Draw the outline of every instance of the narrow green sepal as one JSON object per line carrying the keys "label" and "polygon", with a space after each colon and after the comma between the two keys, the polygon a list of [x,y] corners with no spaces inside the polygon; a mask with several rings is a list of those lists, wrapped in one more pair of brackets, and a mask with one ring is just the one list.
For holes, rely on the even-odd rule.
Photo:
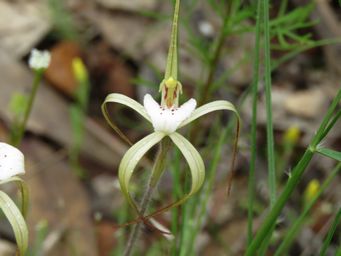
{"label": "narrow green sepal", "polygon": [[8,195],[1,191],[0,192],[0,208],[3,212],[10,223],[13,229],[20,255],[24,256],[27,250],[28,244],[28,229],[23,216],[15,204]]}
{"label": "narrow green sepal", "polygon": [[130,141],[124,134],[116,125],[115,123],[111,121],[110,115],[107,106],[107,104],[112,103],[118,103],[124,105],[133,109],[148,121],[151,122],[151,120],[145,109],[141,104],[134,100],[122,94],[116,93],[110,93],[106,98],[102,104],[101,109],[104,116],[106,120],[112,129],[125,141],[130,145],[133,145]]}
{"label": "narrow green sepal", "polygon": [[28,188],[24,180],[23,180],[19,177],[15,176],[8,179],[1,181],[0,184],[4,184],[12,182],[15,182],[17,185],[20,191],[21,195],[21,212],[24,218],[26,218],[28,210],[29,197]]}
{"label": "narrow green sepal", "polygon": [[170,108],[173,107],[178,107],[179,103],[179,96],[182,92],[182,86],[178,79],[178,20],[180,5],[180,0],[176,0],[175,5],[171,34],[170,43],[167,59],[165,74],[164,78],[160,84],[159,89],[162,95],[161,106]]}
{"label": "narrow green sepal", "polygon": [[177,48],[178,44],[178,20],[180,5],[180,0],[176,0],[174,14],[173,19],[171,36],[170,43],[167,60],[165,74],[165,80],[169,79],[171,77],[175,80],[179,79],[178,78],[178,52]]}
{"label": "narrow green sepal", "polygon": [[129,192],[129,185],[131,177],[138,163],[141,159],[147,152],[151,148],[163,139],[166,135],[160,132],[155,132],[145,137],[136,143],[127,151],[123,157],[119,166],[119,180],[122,191],[126,199],[132,207],[133,207],[137,214],[139,214],[139,210],[131,196]]}

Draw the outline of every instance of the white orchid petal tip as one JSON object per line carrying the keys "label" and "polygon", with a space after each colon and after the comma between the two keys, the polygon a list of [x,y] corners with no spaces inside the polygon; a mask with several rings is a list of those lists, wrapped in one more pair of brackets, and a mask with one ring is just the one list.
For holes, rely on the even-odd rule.
{"label": "white orchid petal tip", "polygon": [[24,156],[20,150],[6,143],[0,142],[0,181],[3,180],[10,178],[19,174],[23,174],[25,173],[24,164]]}

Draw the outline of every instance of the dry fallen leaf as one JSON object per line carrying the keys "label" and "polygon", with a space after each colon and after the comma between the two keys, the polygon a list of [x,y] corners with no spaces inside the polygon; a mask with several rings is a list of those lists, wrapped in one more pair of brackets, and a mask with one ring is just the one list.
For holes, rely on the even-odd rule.
{"label": "dry fallen leaf", "polygon": [[54,86],[59,90],[66,94],[66,95],[73,96],[77,90],[78,84],[74,76],[72,67],[72,63],[73,59],[81,56],[81,51],[78,45],[74,42],[67,41],[63,41],[54,46],[51,50],[51,62],[45,74],[46,79]]}
{"label": "dry fallen leaf", "polygon": [[51,26],[47,13],[48,11],[44,1],[0,1],[0,50],[3,50],[18,58],[22,57],[29,53],[32,48],[47,34]]}

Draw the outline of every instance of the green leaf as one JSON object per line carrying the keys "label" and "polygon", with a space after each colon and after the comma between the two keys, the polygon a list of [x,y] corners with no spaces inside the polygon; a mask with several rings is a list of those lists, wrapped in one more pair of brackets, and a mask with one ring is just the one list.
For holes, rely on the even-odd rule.
{"label": "green leaf", "polygon": [[4,213],[6,217],[10,223],[13,229],[17,244],[19,249],[20,255],[25,255],[28,245],[28,231],[27,226],[23,217],[19,210],[15,204],[8,195],[1,191],[0,192],[0,207]]}
{"label": "green leaf", "polygon": [[134,100],[122,94],[114,93],[112,93],[107,96],[101,107],[102,108],[102,112],[106,120],[111,127],[119,136],[129,144],[132,145],[130,141],[116,125],[111,121],[107,106],[108,103],[118,103],[129,107],[136,111],[138,113],[148,121],[151,122],[151,120],[145,109],[141,104]]}
{"label": "green leaf", "polygon": [[316,151],[321,154],[328,157],[338,161],[341,161],[341,152],[336,151],[331,149],[325,148],[317,147]]}
{"label": "green leaf", "polygon": [[239,115],[236,109],[233,104],[227,101],[221,100],[217,100],[219,101],[214,101],[206,104],[194,110],[191,116],[187,119],[182,122],[179,127],[180,128],[190,123],[196,119],[211,112],[219,110],[226,110],[233,111],[239,120]]}
{"label": "green leaf", "polygon": [[135,210],[139,215],[139,211],[136,205],[129,192],[129,185],[131,177],[138,163],[141,159],[147,152],[151,148],[163,139],[166,135],[161,132],[155,132],[145,137],[132,146],[124,155],[119,166],[119,180],[122,192],[131,206],[132,206]]}
{"label": "green leaf", "polygon": [[28,188],[25,182],[20,178],[16,176],[15,176],[8,179],[1,181],[0,184],[3,184],[11,182],[15,182],[19,188],[20,189],[21,197],[21,212],[24,218],[26,218],[28,210],[29,197]]}

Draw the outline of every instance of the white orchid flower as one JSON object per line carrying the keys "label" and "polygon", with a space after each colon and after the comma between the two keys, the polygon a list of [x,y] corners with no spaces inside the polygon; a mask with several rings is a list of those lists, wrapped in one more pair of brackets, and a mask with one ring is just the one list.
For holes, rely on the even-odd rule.
{"label": "white orchid flower", "polygon": [[[119,180],[122,191],[124,195],[132,207],[139,213],[138,207],[136,205],[129,192],[129,185],[131,178],[138,163],[145,154],[155,145],[159,143],[168,136],[171,140],[179,149],[188,163],[192,179],[191,188],[188,194],[184,195],[182,199],[162,209],[169,209],[183,203],[190,197],[199,190],[204,181],[205,173],[205,169],[204,162],[196,149],[187,139],[176,131],[202,116],[214,111],[221,110],[226,110],[231,111],[237,116],[239,124],[239,115],[233,104],[224,100],[215,101],[196,108],[197,103],[194,99],[190,99],[179,107],[179,97],[182,92],[182,86],[177,77],[178,62],[177,57],[177,23],[179,8],[179,1],[176,1],[176,6],[172,28],[171,41],[168,56],[165,77],[158,88],[161,93],[161,102],[159,105],[148,93],[144,97],[143,105],[132,99],[122,94],[114,93],[108,95],[102,105],[102,111],[106,120],[113,129],[127,142],[131,145],[130,141],[112,121],[111,121],[107,107],[108,103],[118,103],[131,108],[137,112],[153,126],[154,132],[134,144],[124,155],[119,166]],[[154,216],[152,213],[146,217]]]}
{"label": "white orchid flower", "polygon": [[24,164],[24,156],[20,150],[6,143],[0,142],[0,181],[6,180],[14,176],[25,173]]}
{"label": "white orchid flower", "polygon": [[17,183],[21,193],[21,212],[17,207],[15,203],[12,200],[7,194],[0,190],[0,208],[10,223],[13,229],[15,237],[17,242],[20,255],[25,255],[27,249],[28,243],[28,231],[27,226],[25,222],[25,217],[27,212],[28,200],[28,192],[27,187],[22,179],[16,176],[25,173],[24,162],[24,156],[22,152],[18,149],[6,143],[0,142],[0,185],[6,183],[13,182]]}
{"label": "white orchid flower", "polygon": [[28,62],[30,68],[36,70],[42,70],[47,69],[49,65],[51,60],[51,56],[49,51],[45,50],[41,51],[37,49],[32,49],[30,55]]}

